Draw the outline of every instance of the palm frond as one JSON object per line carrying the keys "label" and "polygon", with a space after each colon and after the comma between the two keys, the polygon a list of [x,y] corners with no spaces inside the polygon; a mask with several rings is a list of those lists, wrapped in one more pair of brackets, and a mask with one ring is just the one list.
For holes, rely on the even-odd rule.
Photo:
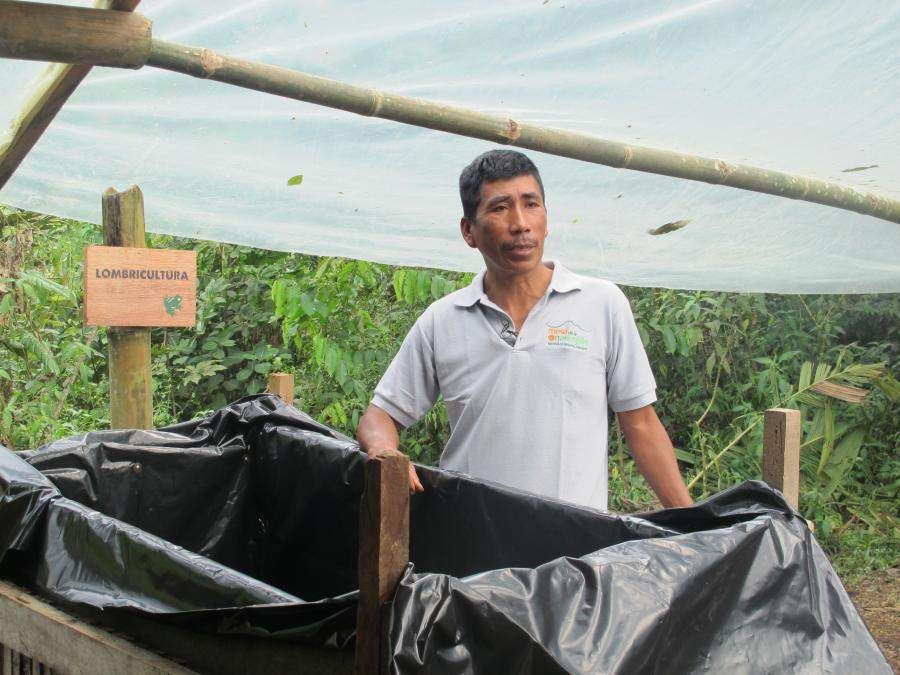
{"label": "palm frond", "polygon": [[861,403],[865,399],[869,392],[868,390],[857,387],[839,384],[829,381],[823,381],[811,385],[811,390],[832,398],[855,404]]}

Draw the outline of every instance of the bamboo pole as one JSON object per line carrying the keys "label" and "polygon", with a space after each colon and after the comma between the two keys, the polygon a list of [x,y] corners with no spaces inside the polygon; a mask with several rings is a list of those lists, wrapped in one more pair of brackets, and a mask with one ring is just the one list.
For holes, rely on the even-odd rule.
{"label": "bamboo pole", "polygon": [[[13,121],[5,135],[0,138],[0,188],[5,184],[57,114],[61,108],[91,69],[90,65],[55,63],[48,66],[38,78],[38,86]],[[140,0],[96,0],[95,8],[106,9],[130,12],[136,7]]]}
{"label": "bamboo pole", "polygon": [[[109,327],[108,332],[109,352],[110,406],[110,428],[146,429],[152,427],[152,411],[150,357],[150,330],[145,328],[119,328]],[[104,237],[104,245],[146,248],[143,199],[140,189],[136,185],[122,192],[107,188],[102,197]]]}
{"label": "bamboo pole", "polygon": [[0,1],[0,54],[17,59],[50,61],[71,64],[102,65],[127,68],[139,68],[146,64],[151,42],[151,22],[144,16],[136,13],[94,8],[85,8],[21,1]]}
{"label": "bamboo pole", "polygon": [[[359,114],[523,148],[617,168],[623,168],[748,190],[835,207],[900,223],[900,200],[860,191],[836,183],[712,158],[614,141],[574,132],[528,124],[513,119],[352,85],[278,67],[220,55],[211,50],[151,39],[145,63],[151,66]],[[4,25],[4,16],[11,16],[9,5],[27,6],[27,11],[40,19],[51,5],[0,0],[0,58],[58,59],[63,52],[80,63],[89,62],[128,68],[140,67],[144,51],[143,43],[124,51],[120,62],[115,62],[113,49],[96,47],[73,27],[58,24],[51,33],[69,46],[50,45],[40,29],[41,21],[31,19],[28,30]],[[104,10],[81,8],[66,8],[72,13],[98,13]],[[120,40],[136,39],[120,27]]]}
{"label": "bamboo pole", "polygon": [[356,86],[278,67],[219,55],[211,50],[152,40],[148,65],[368,116],[524,148],[593,163],[727,186],[836,207],[900,223],[900,201],[821,180],[700,156],[612,141],[580,133],[528,124],[512,119]]}

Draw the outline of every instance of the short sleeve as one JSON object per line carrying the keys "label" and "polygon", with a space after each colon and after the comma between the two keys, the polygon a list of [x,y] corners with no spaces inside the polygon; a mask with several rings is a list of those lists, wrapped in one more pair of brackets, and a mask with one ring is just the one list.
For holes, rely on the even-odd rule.
{"label": "short sleeve", "polygon": [[431,408],[437,399],[439,392],[434,356],[430,315],[427,311],[416,322],[407,335],[397,353],[375,389],[372,403],[386,412],[395,420],[405,427],[412,425],[424,416]]}
{"label": "short sleeve", "polygon": [[609,404],[614,412],[623,412],[640,408],[656,401],[656,384],[627,299],[621,294],[621,304],[616,310],[611,320],[610,337],[607,349],[607,396]]}

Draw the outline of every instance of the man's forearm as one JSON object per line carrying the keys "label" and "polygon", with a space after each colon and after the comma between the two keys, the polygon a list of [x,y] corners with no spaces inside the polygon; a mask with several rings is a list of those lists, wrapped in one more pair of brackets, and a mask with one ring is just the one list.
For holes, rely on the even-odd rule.
{"label": "man's forearm", "polygon": [[371,403],[360,419],[357,430],[357,438],[362,449],[367,452],[385,450],[399,450],[399,436],[396,424],[392,417],[385,411]]}
{"label": "man's forearm", "polygon": [[679,470],[670,438],[658,418],[651,405],[637,410],[618,413],[617,416],[636,464],[660,500],[664,507],[688,506],[693,503]]}
{"label": "man's forearm", "polygon": [[[371,403],[361,418],[357,428],[357,438],[362,449],[371,457],[382,455],[402,454],[399,449],[399,441],[398,424],[387,412]],[[409,469],[409,483],[411,492],[421,492],[423,488],[414,467],[410,462]]]}

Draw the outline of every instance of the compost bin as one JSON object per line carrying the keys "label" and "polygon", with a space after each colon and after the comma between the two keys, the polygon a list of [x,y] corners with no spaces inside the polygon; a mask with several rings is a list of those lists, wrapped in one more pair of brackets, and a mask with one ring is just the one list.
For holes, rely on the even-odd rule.
{"label": "compost bin", "polygon": [[[450,472],[419,466],[424,491],[411,500],[410,564],[401,580],[391,609],[392,672],[605,672],[891,672],[810,529],[778,493],[756,481],[734,487],[692,507],[631,516],[612,515],[551,500]],[[270,395],[248,396],[204,418],[156,430],[94,431],[19,454],[0,449],[0,575],[22,582],[42,596],[65,606],[138,616],[206,633],[247,634],[340,650],[352,645],[356,618],[359,509],[366,459],[356,443]]]}

